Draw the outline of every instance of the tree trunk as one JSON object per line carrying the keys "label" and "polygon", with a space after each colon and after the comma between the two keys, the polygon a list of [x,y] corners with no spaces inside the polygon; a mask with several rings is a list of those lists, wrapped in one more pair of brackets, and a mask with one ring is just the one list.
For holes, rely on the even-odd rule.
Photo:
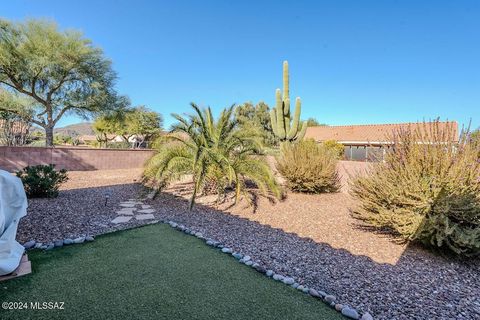
{"label": "tree trunk", "polygon": [[45,129],[46,139],[46,147],[52,147],[54,146],[53,139],[53,127],[51,126],[47,126],[43,129]]}

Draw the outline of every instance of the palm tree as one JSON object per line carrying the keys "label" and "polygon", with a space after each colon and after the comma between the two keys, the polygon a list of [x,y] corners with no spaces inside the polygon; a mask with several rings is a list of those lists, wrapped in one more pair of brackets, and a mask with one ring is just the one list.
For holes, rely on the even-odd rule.
{"label": "palm tree", "polygon": [[219,197],[224,193],[227,187],[232,186],[235,190],[235,204],[242,195],[249,194],[245,183],[251,180],[265,196],[270,192],[279,199],[281,195],[281,190],[267,164],[257,156],[261,148],[260,137],[245,133],[238,129],[238,124],[233,118],[233,112],[234,106],[223,110],[216,121],[213,116],[210,108],[201,110],[196,104],[190,103],[195,113],[184,117],[177,114],[171,114],[179,122],[173,126],[168,138],[168,142],[158,148],[158,152],[148,161],[143,175],[147,180],[154,181],[160,189],[169,183],[187,175],[191,175],[194,183],[193,193],[190,200],[189,208],[192,209],[197,195],[202,189],[208,180],[215,180]]}

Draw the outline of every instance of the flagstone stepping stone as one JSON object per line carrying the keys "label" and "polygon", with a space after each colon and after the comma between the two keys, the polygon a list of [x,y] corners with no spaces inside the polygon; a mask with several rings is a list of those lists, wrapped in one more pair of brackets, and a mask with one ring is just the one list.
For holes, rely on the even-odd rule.
{"label": "flagstone stepping stone", "polygon": [[155,218],[153,214],[144,214],[140,215],[136,215],[135,218],[138,220],[144,220],[153,219]]}
{"label": "flagstone stepping stone", "polygon": [[114,220],[110,221],[115,224],[124,223],[125,223],[132,219],[132,217],[130,216],[120,216],[116,217]]}
{"label": "flagstone stepping stone", "polygon": [[133,211],[138,209],[134,207],[122,207],[120,208],[119,209],[119,210],[126,211]]}
{"label": "flagstone stepping stone", "polygon": [[135,207],[136,204],[134,203],[120,203],[120,206],[130,208]]}
{"label": "flagstone stepping stone", "polygon": [[155,212],[155,210],[153,209],[146,209],[142,210],[138,210],[139,213],[143,213],[150,214]]}
{"label": "flagstone stepping stone", "polygon": [[137,209],[134,208],[124,208],[115,212],[119,215],[133,215],[135,210]]}

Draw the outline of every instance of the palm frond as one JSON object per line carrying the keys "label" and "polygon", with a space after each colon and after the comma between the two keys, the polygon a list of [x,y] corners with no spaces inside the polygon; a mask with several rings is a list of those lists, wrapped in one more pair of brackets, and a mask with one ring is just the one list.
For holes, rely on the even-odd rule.
{"label": "palm frond", "polygon": [[190,103],[194,113],[184,116],[172,114],[177,123],[172,126],[171,132],[167,137],[170,142],[161,146],[156,154],[148,162],[145,169],[145,177],[153,179],[163,186],[186,174],[191,174],[193,178],[194,188],[190,203],[190,209],[194,206],[196,196],[208,178],[216,181],[219,194],[223,192],[227,186],[235,186],[235,200],[238,201],[241,195],[246,195],[248,200],[247,180],[253,182],[264,195],[273,194],[276,198],[281,198],[281,190],[267,164],[262,160],[253,156],[262,152],[261,137],[255,133],[239,130],[238,123],[233,117],[235,105],[223,110],[216,120],[210,107],[202,109],[194,103]]}

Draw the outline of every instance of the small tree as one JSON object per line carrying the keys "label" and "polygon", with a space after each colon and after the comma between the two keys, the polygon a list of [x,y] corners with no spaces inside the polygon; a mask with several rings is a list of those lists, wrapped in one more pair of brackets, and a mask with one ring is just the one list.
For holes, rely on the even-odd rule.
{"label": "small tree", "polygon": [[103,116],[99,117],[94,121],[93,126],[93,130],[95,131],[97,140],[102,147],[102,143],[106,149],[108,146],[108,142],[114,139],[110,137],[118,131],[118,122],[115,122],[113,118],[106,115]]}
{"label": "small tree", "polygon": [[251,131],[255,134],[259,134],[262,138],[264,145],[269,146],[273,146],[279,143],[278,142],[273,132],[272,125],[269,113],[270,109],[268,105],[264,102],[260,102],[254,106],[251,102],[247,102],[241,105],[240,105],[235,108],[235,119],[239,122],[239,126],[242,130]]}
{"label": "small tree", "polygon": [[134,147],[141,146],[144,142],[151,141],[161,133],[163,120],[162,116],[158,113],[150,110],[144,106],[137,107],[127,114],[126,119],[126,131],[131,134],[136,136],[136,142]]}
{"label": "small tree", "polygon": [[[33,113],[32,122],[46,130],[46,146],[53,146],[53,129],[60,119],[67,113],[73,113],[86,117],[91,114],[107,110],[115,106],[116,97],[113,87],[116,76],[111,67],[111,62],[103,56],[102,50],[93,46],[90,40],[84,38],[80,32],[74,31],[59,31],[56,24],[39,20],[29,20],[23,23],[14,23],[0,19],[0,110],[8,111],[23,116],[27,111]],[[19,101],[19,97],[24,97],[28,101]]]}
{"label": "small tree", "polygon": [[109,135],[117,135],[122,137],[126,143],[129,143],[131,137],[136,136],[137,141],[133,147],[140,146],[147,141],[151,141],[161,133],[163,120],[162,115],[143,106],[139,106],[132,109],[125,107],[119,109],[115,112],[98,117],[93,124],[93,128],[97,135],[97,139],[100,143],[104,143],[106,148],[109,141],[115,138],[108,138]]}
{"label": "small tree", "polygon": [[322,123],[319,122],[316,118],[312,117],[311,117],[306,120],[307,126],[307,127],[322,126],[327,126],[326,124]]}

